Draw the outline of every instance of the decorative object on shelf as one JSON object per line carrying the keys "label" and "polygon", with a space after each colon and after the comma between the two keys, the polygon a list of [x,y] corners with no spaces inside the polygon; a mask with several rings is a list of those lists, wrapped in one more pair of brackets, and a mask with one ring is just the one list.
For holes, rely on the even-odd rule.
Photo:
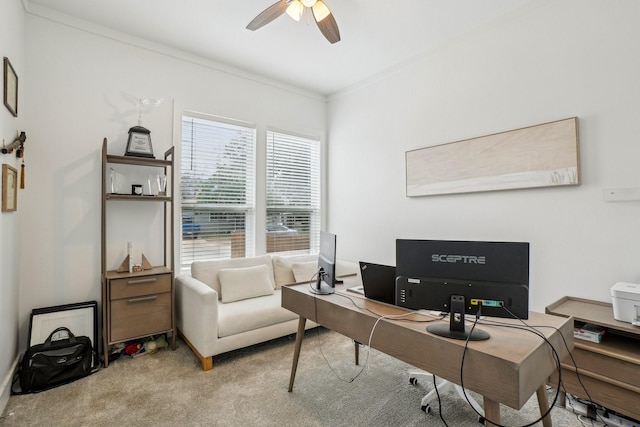
{"label": "decorative object on shelf", "polygon": [[130,156],[154,158],[150,134],[149,130],[141,126],[134,126],[128,130],[129,135],[125,155]]}
{"label": "decorative object on shelf", "polygon": [[127,254],[126,256],[116,271],[120,273],[125,272],[129,272],[129,273],[133,272],[133,259],[132,254],[133,250],[132,246],[132,242],[128,242],[127,245]]}
{"label": "decorative object on shelf", "polygon": [[18,117],[18,77],[8,58],[4,56],[4,103],[6,107],[14,117]]}
{"label": "decorative object on shelf", "polygon": [[163,99],[156,100],[152,99],[148,99],[136,98],[138,117],[138,122],[137,126],[131,127],[128,132],[129,133],[127,147],[125,153],[126,156],[132,156],[154,158],[150,135],[150,131],[146,128],[142,126],[142,115],[144,109],[151,109],[161,104]]}
{"label": "decorative object on shelf", "polygon": [[166,192],[167,176],[164,174],[159,174],[157,175],[158,189],[158,196],[166,196]]}
{"label": "decorative object on shelf", "polygon": [[132,242],[128,242],[127,247],[127,253],[128,267],[128,271],[130,274],[133,270],[133,253]]}
{"label": "decorative object on shelf", "polygon": [[158,192],[154,192],[154,178],[152,175],[148,175],[147,178],[146,184],[146,188],[144,192],[146,196],[156,196]]}
{"label": "decorative object on shelf", "polygon": [[132,187],[131,194],[134,195],[143,195],[143,189],[142,185],[138,184],[133,184]]}
{"label": "decorative object on shelf", "polygon": [[133,262],[133,256],[132,243],[128,241],[127,250],[127,255],[122,262],[117,270],[120,273],[127,272],[131,273],[145,270],[149,270],[153,269],[153,267],[144,254],[141,254],[141,263],[139,264]]}
{"label": "decorative object on shelf", "polygon": [[17,210],[17,185],[18,178],[16,169],[7,164],[2,164],[2,212],[12,212]]}
{"label": "decorative object on shelf", "polygon": [[141,257],[142,259],[142,269],[145,270],[151,270],[153,267],[143,253]]}
{"label": "decorative object on shelf", "polygon": [[110,181],[110,193],[115,194],[120,194],[121,190],[124,180],[124,176],[111,167],[110,169],[109,175]]}
{"label": "decorative object on shelf", "polygon": [[117,270],[118,273],[131,272],[129,269],[129,265],[131,261],[131,257],[128,255],[127,255],[120,265]]}

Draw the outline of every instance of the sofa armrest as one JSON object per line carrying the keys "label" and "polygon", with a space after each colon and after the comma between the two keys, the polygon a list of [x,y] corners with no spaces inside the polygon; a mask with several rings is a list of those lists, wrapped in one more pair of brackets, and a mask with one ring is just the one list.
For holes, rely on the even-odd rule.
{"label": "sofa armrest", "polygon": [[204,283],[194,278],[189,273],[179,275],[175,277],[176,289],[176,320],[179,331],[183,334],[202,356],[208,357],[213,355],[215,344],[218,338],[218,296],[217,292]]}

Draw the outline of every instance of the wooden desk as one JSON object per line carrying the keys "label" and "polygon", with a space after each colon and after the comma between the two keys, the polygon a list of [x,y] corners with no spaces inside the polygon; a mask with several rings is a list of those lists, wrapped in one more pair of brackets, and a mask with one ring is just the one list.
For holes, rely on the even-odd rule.
{"label": "wooden desk", "polygon": [[[549,348],[540,337],[526,331],[482,324],[477,326],[491,334],[489,341],[469,342],[465,358],[464,387],[483,395],[485,418],[500,423],[500,403],[519,410],[536,392],[542,414],[548,410],[548,404],[545,386],[549,376],[557,367]],[[308,284],[285,286],[282,291],[282,306],[300,315],[289,386],[292,392],[306,321],[308,319],[361,343],[367,343],[377,316],[354,305],[345,295],[355,300],[359,305],[381,315],[403,314],[408,311],[402,308],[378,303],[347,291],[346,288],[359,285],[359,279],[355,277],[345,278],[345,284],[338,286],[337,294],[320,296],[310,293]],[[439,337],[427,332],[425,323],[386,319],[378,323],[371,342],[371,347],[439,377],[460,384],[460,368],[465,342]],[[573,349],[573,320],[531,311],[527,324],[537,327],[553,345],[561,360],[568,355],[561,334]],[[518,325],[523,325],[516,320],[496,319],[502,322]],[[551,426],[551,419],[548,415],[543,421],[545,427]],[[406,318],[425,320],[424,316],[415,314]]]}

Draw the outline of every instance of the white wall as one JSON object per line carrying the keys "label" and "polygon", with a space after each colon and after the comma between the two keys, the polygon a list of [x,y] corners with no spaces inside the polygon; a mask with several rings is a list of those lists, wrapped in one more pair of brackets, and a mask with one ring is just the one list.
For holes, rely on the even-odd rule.
{"label": "white wall", "polygon": [[[103,137],[108,138],[110,154],[124,154],[128,128],[137,124],[137,107],[124,95],[165,100],[158,108],[143,117],[143,125],[151,130],[154,153],[158,157],[173,144],[179,149],[179,117],[185,109],[248,121],[257,124],[258,135],[263,135],[267,126],[324,136],[326,119],[326,104],[324,98],[275,85],[249,76],[243,78],[226,71],[216,71],[216,65],[64,17],[39,15],[42,10],[33,10],[26,18],[26,48],[27,75],[30,85],[25,101],[28,114],[27,189],[22,192],[21,210],[24,218],[21,229],[20,250],[23,255],[20,265],[20,343],[24,348],[28,325],[28,315],[33,308],[91,300],[100,301],[100,154]],[[138,230],[132,233],[135,246],[142,248],[149,243],[142,237],[155,228],[139,218],[141,213],[148,213],[145,206],[120,217],[119,223],[109,223],[110,228],[136,226]],[[108,268],[116,268],[124,257],[128,232],[123,231],[113,238],[115,243],[109,253]],[[155,265],[160,260],[149,259]]]}
{"label": "white wall", "polygon": [[[640,52],[639,1],[566,0],[561,2],[544,2],[476,32],[373,81],[331,97],[329,104],[329,229],[338,234],[339,256],[347,259],[395,263],[395,238],[512,241],[531,242],[530,307],[538,311],[564,294],[610,302],[609,289],[616,281],[637,281],[640,277],[640,202],[603,202],[602,189],[615,187],[640,187]],[[405,198],[404,151],[572,117],[579,117],[581,186],[411,198]]]}
{"label": "white wall", "polygon": [[[0,411],[1,415],[8,400],[13,369],[18,356],[18,343],[16,332],[18,326],[19,262],[19,217],[23,211],[22,198],[25,191],[18,189],[18,211],[0,213],[0,343]],[[0,137],[7,145],[13,141],[18,131],[23,131],[24,115],[23,105],[26,83],[24,53],[24,13],[21,0],[2,0],[0,4],[0,62],[5,56],[9,59],[18,77],[18,118],[14,117],[5,107],[4,104],[0,104]],[[8,164],[20,172],[20,163],[14,152],[10,154],[0,154],[0,164]],[[4,78],[0,67],[0,81]]]}

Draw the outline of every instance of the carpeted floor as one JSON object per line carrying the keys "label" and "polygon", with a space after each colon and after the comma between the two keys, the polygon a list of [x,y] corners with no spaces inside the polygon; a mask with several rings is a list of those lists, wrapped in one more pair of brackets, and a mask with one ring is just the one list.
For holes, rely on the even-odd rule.
{"label": "carpeted floor", "polygon": [[[327,330],[308,330],[302,349],[295,385],[292,394],[287,392],[295,336],[290,336],[214,358],[214,369],[205,373],[201,370],[200,362],[180,339],[176,351],[165,349],[155,354],[134,358],[121,358],[91,376],[45,392],[11,397],[0,422],[2,426],[226,426],[288,426],[329,427],[352,426],[442,426],[436,400],[431,415],[420,410],[420,400],[431,385],[410,385],[408,379],[412,367],[377,351],[371,351],[368,367],[357,377],[363,366],[354,366],[353,345],[348,338]],[[450,427],[479,427],[477,416],[467,403],[453,395],[444,395],[442,402],[443,416]],[[502,423],[509,426],[529,424],[539,416],[535,396],[519,411],[502,407]],[[562,408],[553,408],[552,417],[555,427],[582,427],[576,416]],[[361,351],[361,363],[366,359],[366,349]]]}

